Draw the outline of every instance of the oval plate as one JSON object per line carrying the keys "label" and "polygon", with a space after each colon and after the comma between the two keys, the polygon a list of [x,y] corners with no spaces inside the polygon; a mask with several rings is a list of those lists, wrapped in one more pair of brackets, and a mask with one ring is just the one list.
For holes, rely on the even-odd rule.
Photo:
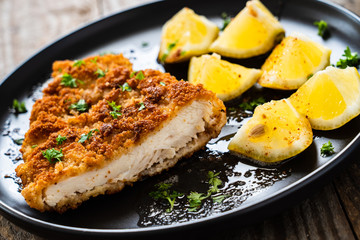
{"label": "oval plate", "polygon": [[[134,63],[134,69],[152,68],[166,70],[180,78],[186,78],[187,63],[164,67],[156,62],[162,25],[173,15],[184,6],[192,8],[199,14],[204,15],[221,26],[221,13],[226,12],[233,16],[244,7],[246,1],[224,0],[220,5],[218,0],[208,0],[205,4],[200,1],[181,0],[156,2],[119,13],[100,20],[68,35],[45,48],[20,66],[1,83],[0,90],[2,135],[0,137],[0,210],[4,216],[30,231],[45,236],[55,238],[115,238],[145,237],[182,231],[198,229],[214,224],[218,226],[228,224],[235,219],[237,225],[253,223],[294,204],[312,192],[329,178],[341,164],[351,159],[351,155],[359,144],[360,117],[358,117],[339,129],[327,132],[315,131],[314,143],[300,155],[278,167],[260,168],[251,164],[244,159],[234,157],[227,152],[226,147],[231,136],[236,132],[242,121],[251,115],[247,112],[228,110],[228,122],[218,138],[209,142],[206,149],[198,152],[192,158],[183,160],[171,170],[128,187],[118,194],[97,197],[86,202],[76,210],[60,215],[56,213],[41,213],[28,207],[19,191],[19,181],[16,177],[14,169],[22,160],[16,140],[21,139],[27,130],[30,113],[16,115],[7,110],[14,98],[24,100],[29,110],[35,100],[41,97],[41,86],[50,77],[52,61],[63,59],[76,59],[108,51],[121,52]],[[354,51],[360,50],[360,43],[355,40],[360,38],[360,20],[357,16],[341,7],[321,1],[309,0],[289,0],[287,1],[264,1],[265,5],[278,17],[288,33],[295,31],[303,33],[332,49],[331,63],[337,63],[347,45]],[[157,182],[172,181],[176,190],[188,195],[190,191],[207,192],[206,176],[209,171],[219,172],[224,185],[219,191],[226,196],[222,203],[215,203],[205,200],[202,207],[194,213],[188,211],[185,197],[178,201],[173,212],[166,214],[166,203],[153,200],[148,196]],[[313,22],[323,19],[330,25],[331,37],[326,40],[321,39]],[[251,93],[269,98],[279,98],[289,95],[282,92],[253,88],[245,97]],[[330,157],[321,157],[320,152],[321,145],[331,139],[337,153]],[[260,67],[264,58],[255,58],[247,61],[237,61],[247,66]],[[226,104],[231,109],[237,106],[244,98]]]}

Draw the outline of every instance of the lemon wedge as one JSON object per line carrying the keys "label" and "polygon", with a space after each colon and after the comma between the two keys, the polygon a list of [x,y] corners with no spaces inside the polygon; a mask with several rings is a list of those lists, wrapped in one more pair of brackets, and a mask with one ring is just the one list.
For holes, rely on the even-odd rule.
{"label": "lemon wedge", "polygon": [[318,71],[323,69],[329,65],[331,50],[311,40],[307,37],[298,33],[294,33],[284,39],[281,43],[275,47],[273,51],[262,66],[263,74],[259,80],[259,84],[264,87],[287,90],[298,89],[311,76]]}
{"label": "lemon wedge", "polygon": [[261,2],[257,0],[251,0],[246,3],[246,7],[233,19],[221,34],[210,47],[210,50],[224,56],[235,58],[247,58],[263,54],[272,49],[284,36],[285,31],[279,22]]}
{"label": "lemon wedge", "polygon": [[360,111],[360,76],[356,68],[352,67],[348,67],[345,69],[341,69],[329,66],[324,70],[317,73],[312,77],[293,94],[290,96],[289,100],[296,110],[307,117],[311,124],[313,129],[322,130],[331,130],[340,127],[355,117],[359,115]]}
{"label": "lemon wedge", "polygon": [[188,80],[190,83],[197,84],[201,83],[207,89],[216,93],[217,97],[224,101],[227,101],[237,97],[254,85],[261,75],[261,70],[248,68],[222,60],[218,54],[211,55],[203,55],[199,57],[193,57],[190,62],[188,76]]}
{"label": "lemon wedge", "polygon": [[165,23],[162,29],[162,32],[160,48],[158,59],[164,63],[173,63],[187,60],[194,56],[200,55],[209,52],[208,48],[218,35],[219,30],[216,24],[213,23],[203,16],[199,16],[192,10],[186,7],[181,10]]}
{"label": "lemon wedge", "polygon": [[272,101],[259,106],[255,109],[253,117],[240,128],[228,145],[228,149],[234,152],[241,154],[258,161],[262,164],[273,164],[289,158],[298,154],[307,148],[312,143],[313,135],[310,123],[305,117],[297,112],[291,105],[288,100],[284,99],[282,100]]}

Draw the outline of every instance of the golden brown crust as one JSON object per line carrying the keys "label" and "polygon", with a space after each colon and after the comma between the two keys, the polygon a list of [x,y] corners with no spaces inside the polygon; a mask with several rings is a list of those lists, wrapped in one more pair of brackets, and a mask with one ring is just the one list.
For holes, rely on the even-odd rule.
{"label": "golden brown crust", "polygon": [[[44,90],[44,97],[35,103],[30,118],[30,128],[26,134],[21,150],[25,162],[16,168],[17,175],[22,179],[23,187],[22,194],[30,206],[41,211],[50,210],[44,204],[41,197],[47,187],[65,178],[78,175],[82,173],[102,167],[115,156],[119,156],[133,146],[150,133],[160,127],[163,122],[167,120],[178,111],[180,107],[190,103],[195,99],[202,99],[216,102],[220,109],[218,114],[223,114],[225,108],[222,102],[211,92],[206,90],[200,85],[195,86],[187,82],[178,81],[167,73],[162,73],[155,70],[143,70],[144,79],[134,76],[130,77],[132,70],[130,62],[121,55],[107,55],[84,59],[84,64],[79,67],[73,66],[73,61],[58,61],[53,64],[53,80]],[[61,149],[64,156],[60,162],[51,163],[44,157],[42,152],[52,148]],[[62,75],[66,73],[82,81],[75,89],[61,85]],[[90,107],[87,112],[79,112],[69,107],[83,98]],[[114,102],[122,107],[120,111],[122,115],[115,119],[109,114],[113,110],[108,102]],[[86,134],[92,129],[97,129],[91,138],[82,143],[78,142],[82,134]],[[56,139],[57,135],[66,136],[67,140],[58,146]],[[103,69],[106,73],[105,77],[99,77],[94,73],[99,68]],[[127,82],[133,91],[122,91],[121,86]],[[145,108],[140,110],[142,102]]]}

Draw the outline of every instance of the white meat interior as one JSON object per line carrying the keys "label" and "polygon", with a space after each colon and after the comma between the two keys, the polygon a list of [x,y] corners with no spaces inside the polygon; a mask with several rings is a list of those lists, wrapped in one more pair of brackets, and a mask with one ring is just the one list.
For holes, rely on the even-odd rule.
{"label": "white meat interior", "polygon": [[164,123],[163,127],[150,135],[138,145],[136,145],[127,153],[122,155],[117,159],[113,159],[109,164],[102,168],[87,172],[81,175],[68,178],[61,181],[47,188],[44,195],[44,202],[53,208],[59,202],[67,198],[74,198],[76,195],[83,194],[89,191],[95,191],[95,189],[103,188],[110,184],[122,182],[133,182],[137,180],[140,174],[145,175],[155,173],[168,168],[167,160],[179,159],[184,156],[198,149],[199,144],[203,144],[203,140],[197,141],[199,134],[204,132],[206,124],[211,121],[210,116],[212,112],[212,106],[210,102],[206,101],[193,101],[192,103],[184,107],[169,121]]}

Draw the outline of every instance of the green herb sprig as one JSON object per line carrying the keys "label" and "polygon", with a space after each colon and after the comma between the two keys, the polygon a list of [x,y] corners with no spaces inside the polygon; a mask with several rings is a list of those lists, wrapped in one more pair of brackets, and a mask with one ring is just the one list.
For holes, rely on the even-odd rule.
{"label": "green herb sprig", "polygon": [[357,52],[351,52],[350,48],[347,46],[348,47],[344,50],[344,54],[342,56],[346,57],[343,59],[338,59],[340,60],[336,63],[336,67],[338,67],[344,69],[348,66],[352,66],[357,68],[359,66],[360,62],[360,57],[359,57]]}
{"label": "green herb sprig", "polygon": [[25,107],[25,102],[20,102],[16,99],[14,99],[13,102],[12,107],[15,111],[17,113],[23,113],[27,112],[26,105]]}
{"label": "green herb sprig", "polygon": [[107,72],[107,70],[105,70],[105,71],[99,68],[95,71],[95,74],[97,74],[97,78],[100,78],[105,77],[105,76]]}
{"label": "green herb sprig", "polygon": [[170,205],[170,206],[166,211],[166,212],[170,212],[173,210],[175,202],[177,198],[184,195],[184,194],[178,192],[170,189],[172,186],[172,184],[170,183],[160,183],[155,185],[155,186],[157,189],[158,190],[149,193],[150,197],[151,197],[156,200],[162,199],[168,201],[168,202]]}
{"label": "green herb sprig", "polygon": [[75,88],[78,87],[77,82],[81,84],[84,84],[84,82],[78,79],[71,77],[73,76],[67,73],[64,73],[62,76],[61,83],[59,84],[67,87]]}
{"label": "green herb sprig", "polygon": [[321,150],[321,155],[325,157],[329,156],[335,153],[334,148],[331,142],[329,140],[328,142],[323,144],[320,150]]}
{"label": "green herb sprig", "polygon": [[259,97],[259,98],[251,100],[250,102],[244,102],[239,105],[243,110],[254,111],[255,108],[260,105],[264,104],[266,102],[264,97]]}
{"label": "green herb sprig", "polygon": [[99,132],[99,130],[97,129],[92,129],[94,130],[90,130],[87,134],[83,134],[81,135],[79,140],[78,141],[79,143],[83,143],[87,140],[88,140],[92,137],[94,132],[97,131],[95,132]]}
{"label": "green herb sprig", "polygon": [[228,25],[231,21],[231,17],[225,12],[224,11],[221,15],[221,17],[223,21],[223,25],[220,30],[223,31]]}
{"label": "green herb sprig", "polygon": [[135,79],[139,80],[143,80],[145,78],[144,73],[140,70],[141,71],[136,71],[131,73],[130,76],[131,78],[135,76]]}
{"label": "green herb sprig", "polygon": [[57,143],[57,145],[61,145],[63,142],[67,140],[67,137],[66,136],[62,136],[59,134],[56,139]]}
{"label": "green herb sprig", "polygon": [[72,109],[74,109],[80,112],[86,112],[89,108],[89,106],[84,99],[80,99],[77,103],[73,104],[71,104],[69,108]]}
{"label": "green herb sprig", "polygon": [[76,60],[73,65],[75,67],[81,67],[82,65],[86,65],[85,64],[84,60]]}
{"label": "green herb sprig", "polygon": [[323,20],[319,20],[321,21],[315,21],[313,24],[318,27],[318,35],[322,37],[324,39],[328,38],[330,34],[327,22]]}
{"label": "green herb sprig", "polygon": [[138,111],[141,111],[146,108],[143,102],[141,102],[139,103],[140,107],[139,106]]}
{"label": "green herb sprig", "polygon": [[62,149],[60,149],[60,151],[57,150],[53,148],[51,149],[47,149],[46,151],[42,151],[43,156],[52,164],[57,162],[61,162],[61,158],[64,156],[62,152]]}
{"label": "green herb sprig", "polygon": [[113,100],[112,102],[108,102],[109,106],[111,107],[113,111],[110,112],[110,115],[115,119],[116,119],[123,114],[119,111],[121,111],[121,105],[116,105],[116,104]]}
{"label": "green herb sprig", "polygon": [[120,85],[121,90],[124,92],[124,91],[128,91],[128,92],[132,91],[132,89],[126,81],[123,85]]}
{"label": "green herb sprig", "polygon": [[173,49],[174,49],[179,40],[177,40],[173,42],[168,44],[167,48],[162,56],[161,56],[160,60],[163,64],[164,63],[166,59],[169,55],[172,50]]}

